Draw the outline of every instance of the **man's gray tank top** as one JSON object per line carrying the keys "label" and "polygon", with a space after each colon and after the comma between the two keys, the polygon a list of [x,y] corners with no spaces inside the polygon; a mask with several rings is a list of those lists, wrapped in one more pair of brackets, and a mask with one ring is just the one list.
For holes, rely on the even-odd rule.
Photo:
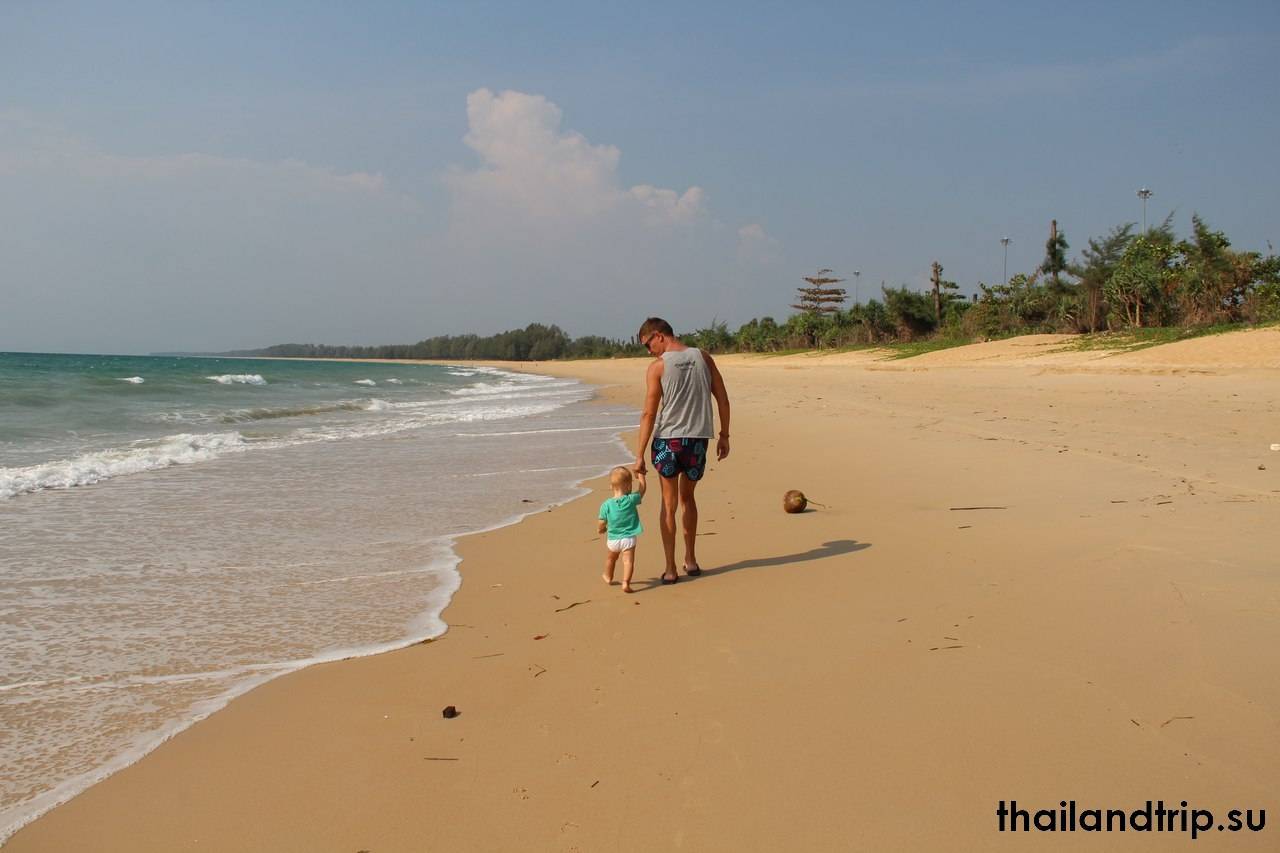
{"label": "man's gray tank top", "polygon": [[713,438],[714,432],[710,373],[700,349],[691,347],[678,351],[663,352],[662,402],[655,425],[654,436],[658,438]]}

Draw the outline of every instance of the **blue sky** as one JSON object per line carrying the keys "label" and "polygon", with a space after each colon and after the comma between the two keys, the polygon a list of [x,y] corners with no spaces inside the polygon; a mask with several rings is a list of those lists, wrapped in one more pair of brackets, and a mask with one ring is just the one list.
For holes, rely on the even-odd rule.
{"label": "blue sky", "polygon": [[465,331],[489,333],[534,321],[557,322],[572,334],[628,335],[650,313],[666,316],[680,329],[787,313],[799,277],[824,266],[857,281],[864,298],[884,283],[923,287],[935,258],[966,292],[1001,277],[1001,235],[1010,235],[1009,274],[1036,266],[1054,217],[1077,254],[1089,238],[1143,214],[1135,189],[1150,186],[1149,220],[1173,213],[1180,233],[1196,211],[1247,250],[1280,239],[1280,167],[1276,164],[1279,7],[1275,3],[831,4],[26,3],[8,0],[0,12],[0,349],[133,352],[250,347],[286,341],[381,344]]}

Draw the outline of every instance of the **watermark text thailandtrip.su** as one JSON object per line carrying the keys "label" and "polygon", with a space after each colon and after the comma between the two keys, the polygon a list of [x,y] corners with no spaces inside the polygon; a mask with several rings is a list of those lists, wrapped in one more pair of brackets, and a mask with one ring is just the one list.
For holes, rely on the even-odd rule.
{"label": "watermark text thailandtrip.su", "polygon": [[1194,841],[1200,833],[1213,832],[1263,831],[1266,821],[1266,809],[1229,809],[1220,817],[1211,809],[1191,808],[1184,799],[1175,806],[1167,806],[1163,800],[1147,801],[1142,807],[1133,809],[1107,808],[1080,808],[1075,800],[1061,800],[1056,808],[1029,809],[1019,806],[1016,800],[1002,801],[996,810],[998,831],[1005,832],[1099,832],[1188,833]]}

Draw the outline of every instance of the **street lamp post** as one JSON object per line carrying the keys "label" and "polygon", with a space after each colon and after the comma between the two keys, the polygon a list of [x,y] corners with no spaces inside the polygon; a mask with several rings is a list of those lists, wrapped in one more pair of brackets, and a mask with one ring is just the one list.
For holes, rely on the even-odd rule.
{"label": "street lamp post", "polygon": [[1154,194],[1148,187],[1144,187],[1137,190],[1137,196],[1142,200],[1143,208],[1143,234],[1146,235],[1147,231],[1147,200]]}
{"label": "street lamp post", "polygon": [[859,282],[860,274],[860,270],[854,270],[853,274],[855,278],[855,304],[860,304]]}
{"label": "street lamp post", "polygon": [[1007,258],[1008,246],[1011,241],[1011,237],[1005,236],[1000,239],[1000,241],[1004,249],[1003,279],[1001,285],[1008,285],[1007,266]]}

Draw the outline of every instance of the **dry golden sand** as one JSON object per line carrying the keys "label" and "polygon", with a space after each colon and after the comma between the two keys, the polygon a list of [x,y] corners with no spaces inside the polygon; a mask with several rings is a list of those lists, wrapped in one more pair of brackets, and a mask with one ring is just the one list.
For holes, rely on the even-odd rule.
{"label": "dry golden sand", "polygon": [[[661,587],[656,499],[646,502],[635,596],[602,585],[593,516],[602,492],[461,544],[463,586],[444,616],[452,627],[439,641],[380,656],[315,667],[265,685],[14,836],[7,851],[74,851],[777,850],[1278,849],[1280,774],[1280,452],[1280,333],[1267,329],[1101,360],[1094,354],[1049,354],[1027,339],[887,364],[867,355],[720,358],[733,401],[733,452],[701,486],[703,577]],[[1073,798],[1085,807],[1133,808],[1156,799],[1213,809],[1266,808],[1272,821],[1261,834],[1213,832],[1193,844],[1185,834],[1013,835],[996,832],[997,801],[1044,809]],[[637,405],[643,360],[537,365],[537,371],[578,376]],[[794,517],[781,513],[781,495],[796,487],[827,506]]]}

